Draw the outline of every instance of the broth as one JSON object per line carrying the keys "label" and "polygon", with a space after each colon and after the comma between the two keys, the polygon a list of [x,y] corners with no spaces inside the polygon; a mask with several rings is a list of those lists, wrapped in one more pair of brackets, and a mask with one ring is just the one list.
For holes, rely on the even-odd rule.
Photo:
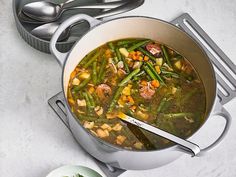
{"label": "broth", "polygon": [[182,138],[186,138],[190,136],[202,125],[205,120],[206,98],[203,84],[197,73],[189,61],[179,54],[179,53],[156,41],[145,39],[123,39],[109,42],[97,48],[84,57],[71,74],[68,89],[67,97],[72,111],[83,126],[95,136],[102,139],[107,142],[127,149],[144,150],[154,150],[167,147],[174,144],[167,140],[130,124],[125,123],[116,116],[120,112],[124,113]]}

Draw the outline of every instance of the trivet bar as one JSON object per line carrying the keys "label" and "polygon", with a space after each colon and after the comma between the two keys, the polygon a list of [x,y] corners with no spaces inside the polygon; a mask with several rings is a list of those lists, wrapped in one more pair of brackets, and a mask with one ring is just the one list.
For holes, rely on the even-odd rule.
{"label": "trivet bar", "polygon": [[236,97],[236,66],[217,45],[206,33],[194,20],[189,14],[185,13],[178,17],[174,20],[171,23],[177,26],[186,32],[196,40],[203,48],[204,49],[211,60],[214,66],[216,72],[216,76],[218,84],[218,97],[219,97],[222,104],[228,103],[231,100],[235,97]]}
{"label": "trivet bar", "polygon": [[64,99],[63,92],[60,92],[48,100],[48,103],[50,106],[58,116],[68,129],[70,130],[68,121],[67,120],[67,115],[65,111],[66,107],[65,109],[64,104],[65,106],[64,102],[65,100]]}

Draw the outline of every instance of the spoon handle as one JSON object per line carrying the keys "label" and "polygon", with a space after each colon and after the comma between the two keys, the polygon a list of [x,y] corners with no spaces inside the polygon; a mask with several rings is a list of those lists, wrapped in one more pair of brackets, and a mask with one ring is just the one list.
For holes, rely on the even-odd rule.
{"label": "spoon handle", "polygon": [[116,8],[128,2],[126,1],[115,1],[115,2],[99,3],[91,3],[83,4],[73,7],[64,8],[64,10],[82,9],[111,9]]}
{"label": "spoon handle", "polygon": [[68,0],[65,2],[60,4],[61,8],[64,8],[62,9],[67,8],[68,8],[73,5],[73,2],[77,1],[75,0]]}
{"label": "spoon handle", "polygon": [[181,146],[186,150],[190,151],[193,155],[194,156],[196,156],[201,151],[198,145],[195,144],[191,142],[178,137],[172,134],[162,130],[158,128],[145,123],[134,118],[124,114],[125,113],[119,113],[118,117],[125,121],[137,126],[148,131],[160,136],[169,140],[176,143]]}

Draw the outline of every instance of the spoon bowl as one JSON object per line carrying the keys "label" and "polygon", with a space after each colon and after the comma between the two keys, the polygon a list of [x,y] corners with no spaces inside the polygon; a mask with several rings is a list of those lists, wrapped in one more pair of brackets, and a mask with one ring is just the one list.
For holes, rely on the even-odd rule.
{"label": "spoon bowl", "polygon": [[33,19],[35,19],[41,21],[51,21],[56,20],[59,16],[60,13],[62,9],[61,10],[61,5],[52,3],[53,2],[47,2],[41,1],[39,2],[35,2],[27,4],[22,8],[23,13],[29,17]]}
{"label": "spoon bowl", "polygon": [[[31,34],[39,38],[46,40],[50,40],[52,36],[52,34],[54,34],[60,24],[55,22],[51,23],[48,23],[44,25],[42,25],[38,27],[31,31]],[[69,36],[71,28],[70,27],[63,31],[63,32],[58,40],[58,41],[62,41],[67,39]]]}

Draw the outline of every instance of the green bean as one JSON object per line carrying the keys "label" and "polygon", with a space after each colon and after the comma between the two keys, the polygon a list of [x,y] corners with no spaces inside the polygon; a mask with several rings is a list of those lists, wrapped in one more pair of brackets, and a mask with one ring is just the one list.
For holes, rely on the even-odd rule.
{"label": "green bean", "polygon": [[134,116],[134,112],[132,110],[128,109],[127,112],[128,115],[133,117]]}
{"label": "green bean", "polygon": [[90,77],[84,80],[79,84],[81,85],[76,86],[73,88],[73,92],[77,92],[81,90],[83,88],[90,82],[91,78],[91,75]]}
{"label": "green bean", "polygon": [[91,115],[93,110],[89,97],[87,93],[85,92],[82,93],[86,102],[88,113],[89,111],[89,115]]}
{"label": "green bean", "polygon": [[105,71],[103,71],[101,75],[99,82],[100,80],[100,82],[104,80],[105,75]]}
{"label": "green bean", "polygon": [[96,121],[98,118],[97,117],[85,115],[79,114],[78,116],[80,120],[91,121]]}
{"label": "green bean", "polygon": [[128,40],[123,40],[118,42],[117,45],[119,46],[135,43],[133,42],[137,42],[137,40],[136,39],[132,39]]}
{"label": "green bean", "polygon": [[124,64],[125,70],[127,73],[130,73],[129,67],[124,56],[122,56],[122,60]]}
{"label": "green bean", "polygon": [[77,174],[73,177],[84,177],[84,176],[78,173],[79,174]]}
{"label": "green bean", "polygon": [[174,123],[170,121],[166,121],[168,122],[165,122],[164,126],[166,131],[168,131],[168,132],[173,134],[177,136],[178,134],[176,130],[176,127],[172,124]]}
{"label": "green bean", "polygon": [[192,90],[185,94],[181,101],[183,103],[185,103],[188,99],[189,101],[189,97],[190,98],[196,93],[198,89],[196,88]]}
{"label": "green bean", "polygon": [[96,86],[97,80],[97,62],[96,59],[93,63],[92,77],[93,82]]}
{"label": "green bean", "polygon": [[109,42],[108,44],[109,48],[113,51],[115,50],[115,48],[112,42]]}
{"label": "green bean", "polygon": [[83,65],[88,62],[86,61],[91,58],[94,54],[94,53],[98,51],[96,50],[93,51],[89,53],[89,54],[84,57],[84,59],[78,64],[82,66]]}
{"label": "green bean", "polygon": [[139,42],[128,48],[129,53],[130,52],[146,44],[150,42],[150,40],[146,40]]}
{"label": "green bean", "polygon": [[171,66],[172,68],[172,65],[170,61],[169,55],[165,46],[163,45],[161,45],[161,49],[162,51],[163,57],[170,68]]}
{"label": "green bean", "polygon": [[137,77],[142,76],[145,74],[145,71],[142,71],[136,75]]}
{"label": "green bean", "polygon": [[117,121],[117,119],[109,119],[103,118],[99,118],[94,122],[103,123],[116,123]]}
{"label": "green bean", "polygon": [[134,76],[133,79],[133,81],[139,81],[140,79],[140,77],[136,76]]}
{"label": "green bean", "polygon": [[183,59],[183,56],[182,56],[178,54],[177,53],[174,57],[174,58],[171,59],[174,60],[178,60]]}
{"label": "green bean", "polygon": [[163,80],[159,74],[158,74],[153,66],[150,62],[145,63],[147,64],[147,65],[156,77],[156,79],[160,81],[161,83],[165,85],[164,81]]}
{"label": "green bean", "polygon": [[140,72],[140,68],[136,68],[138,69],[133,70],[130,74],[119,83],[118,86],[124,86],[126,83],[130,81],[132,77],[133,77]]}
{"label": "green bean", "polygon": [[87,63],[83,66],[85,69],[89,67],[98,57],[101,53],[102,52],[97,52]]}
{"label": "green bean", "polygon": [[162,111],[162,110],[167,101],[167,98],[165,96],[161,101],[157,109],[157,113],[163,112]]}
{"label": "green bean", "polygon": [[120,52],[118,48],[115,49],[115,50],[118,61],[122,61],[122,57]]}
{"label": "green bean", "polygon": [[115,64],[119,62],[119,61],[117,57],[113,57],[113,60]]}
{"label": "green bean", "polygon": [[124,87],[121,86],[120,88],[119,86],[115,93],[110,104],[109,109],[108,107],[108,112],[112,112],[119,98]]}
{"label": "green bean", "polygon": [[98,82],[101,82],[102,80],[102,76],[104,72],[105,74],[105,69],[107,62],[106,58],[103,57],[102,63],[98,74]]}
{"label": "green bean", "polygon": [[93,97],[89,92],[85,92],[87,93],[90,104],[91,107],[94,108],[95,108],[95,102]]}
{"label": "green bean", "polygon": [[172,77],[179,78],[180,76],[176,73],[163,70],[161,70],[163,74],[170,75]]}
{"label": "green bean", "polygon": [[154,61],[156,61],[156,58],[151,54],[147,51],[140,47],[139,46],[138,50],[147,56]]}
{"label": "green bean", "polygon": [[181,113],[176,113],[164,114],[163,117],[166,118],[179,118],[186,117],[184,116],[190,117],[194,115],[193,113],[185,112],[179,112]]}
{"label": "green bean", "polygon": [[143,67],[146,72],[150,77],[152,80],[156,80],[156,77],[150,69],[145,65],[144,67],[143,65]]}
{"label": "green bean", "polygon": [[96,104],[99,104],[100,102],[100,100],[97,94],[95,93],[97,92],[93,92],[92,95],[94,99]]}
{"label": "green bean", "polygon": [[171,99],[168,99],[165,103],[162,108],[162,112],[164,112],[170,107],[171,103],[169,100]]}

